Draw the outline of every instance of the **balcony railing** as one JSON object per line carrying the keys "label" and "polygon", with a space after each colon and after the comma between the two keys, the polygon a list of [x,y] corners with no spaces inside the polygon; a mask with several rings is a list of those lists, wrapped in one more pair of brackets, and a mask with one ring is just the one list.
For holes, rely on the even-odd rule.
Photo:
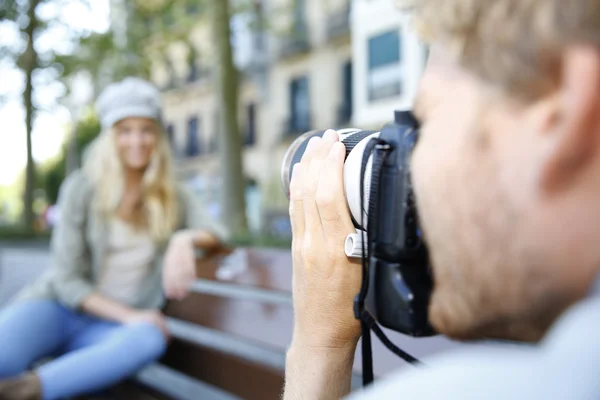
{"label": "balcony railing", "polygon": [[303,26],[299,26],[287,37],[281,38],[279,44],[279,49],[278,53],[280,59],[284,59],[310,51],[310,42],[308,33],[307,29]]}

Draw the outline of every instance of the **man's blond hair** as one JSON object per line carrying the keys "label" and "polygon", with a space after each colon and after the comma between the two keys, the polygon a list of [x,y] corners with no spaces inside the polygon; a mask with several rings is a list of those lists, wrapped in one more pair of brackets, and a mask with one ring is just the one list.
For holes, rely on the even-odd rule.
{"label": "man's blond hair", "polygon": [[453,47],[462,65],[485,80],[512,94],[532,100],[555,89],[560,72],[562,50],[568,45],[578,43],[596,46],[600,50],[600,0],[398,0],[402,5],[411,9],[416,19],[418,29],[427,39],[445,42]]}

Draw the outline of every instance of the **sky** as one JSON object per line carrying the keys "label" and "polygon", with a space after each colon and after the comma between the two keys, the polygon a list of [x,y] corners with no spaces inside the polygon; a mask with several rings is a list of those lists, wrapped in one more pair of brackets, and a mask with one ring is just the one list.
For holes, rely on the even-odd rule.
{"label": "sky", "polygon": [[[10,94],[11,100],[0,106],[0,186],[12,184],[26,165],[26,138],[24,121],[25,113],[19,98],[24,86],[24,80],[22,74],[11,66],[0,63],[0,94]],[[62,86],[54,81],[55,77],[48,75],[37,76],[37,86],[36,101],[41,106],[33,129],[33,155],[37,162],[42,162],[56,156],[60,151],[66,135],[66,128],[70,120],[70,114],[64,106],[56,105],[56,99],[62,91]],[[49,16],[59,14],[61,19],[70,27],[79,30],[89,29],[98,32],[105,32],[109,27],[110,22],[109,9],[109,0],[92,0],[90,8],[76,2],[62,8],[50,3],[40,10],[40,15]],[[53,49],[68,51],[69,43],[67,39],[68,29],[61,27],[57,27],[48,30],[38,41],[38,50]],[[0,25],[0,41],[4,44],[18,43],[18,38],[13,30]]]}

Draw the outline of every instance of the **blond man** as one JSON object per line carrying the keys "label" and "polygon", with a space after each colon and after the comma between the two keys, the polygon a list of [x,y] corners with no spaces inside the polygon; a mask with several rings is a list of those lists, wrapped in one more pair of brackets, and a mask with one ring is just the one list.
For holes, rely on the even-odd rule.
{"label": "blond man", "polygon": [[[600,399],[600,291],[595,289],[600,281],[600,6],[599,0],[413,0],[412,8],[417,24],[431,46],[430,58],[420,86],[415,112],[422,123],[421,137],[412,158],[413,178],[424,231],[431,251],[435,285],[430,306],[430,320],[439,332],[457,339],[495,338],[530,342],[532,346],[510,346],[457,352],[428,360],[426,368],[406,369],[355,395],[357,399]],[[294,338],[287,357],[285,399],[336,399],[349,394],[352,364],[360,330],[350,308],[360,283],[360,268],[348,261],[343,254],[343,241],[354,230],[344,202],[342,182],[343,148],[335,134],[316,141],[299,167],[292,182],[291,212],[294,231],[294,289],[295,321]]]}

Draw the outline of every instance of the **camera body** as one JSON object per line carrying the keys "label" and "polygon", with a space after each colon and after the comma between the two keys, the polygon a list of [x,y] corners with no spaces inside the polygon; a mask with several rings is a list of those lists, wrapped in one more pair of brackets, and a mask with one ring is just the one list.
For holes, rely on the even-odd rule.
{"label": "camera body", "polygon": [[[344,185],[347,204],[356,229],[366,231],[366,239],[363,244],[363,234],[352,235],[359,244],[358,255],[368,254],[367,292],[362,305],[358,295],[354,313],[359,316],[362,306],[381,325],[398,332],[415,337],[435,335],[428,321],[428,305],[433,284],[429,266],[427,248],[420,232],[417,208],[411,182],[410,169],[410,158],[418,136],[418,123],[410,111],[395,112],[394,122],[387,125],[379,132],[353,129],[339,130],[340,140],[346,145],[346,159],[344,167]],[[283,189],[289,197],[289,185],[293,165],[300,162],[310,138],[323,135],[325,130],[307,132],[294,141],[285,155],[281,171]],[[345,253],[350,256],[347,248]]]}
{"label": "camera body", "polygon": [[376,149],[373,155],[373,165],[381,165],[380,170],[372,172],[369,201],[369,228],[368,245],[370,249],[369,270],[369,282],[365,305],[366,309],[383,326],[408,335],[417,337],[434,335],[435,332],[428,321],[428,306],[433,283],[428,261],[427,248],[420,232],[417,209],[410,176],[410,158],[418,136],[418,124],[410,112],[396,112],[394,122],[385,126],[380,132],[379,140],[387,145]]}

